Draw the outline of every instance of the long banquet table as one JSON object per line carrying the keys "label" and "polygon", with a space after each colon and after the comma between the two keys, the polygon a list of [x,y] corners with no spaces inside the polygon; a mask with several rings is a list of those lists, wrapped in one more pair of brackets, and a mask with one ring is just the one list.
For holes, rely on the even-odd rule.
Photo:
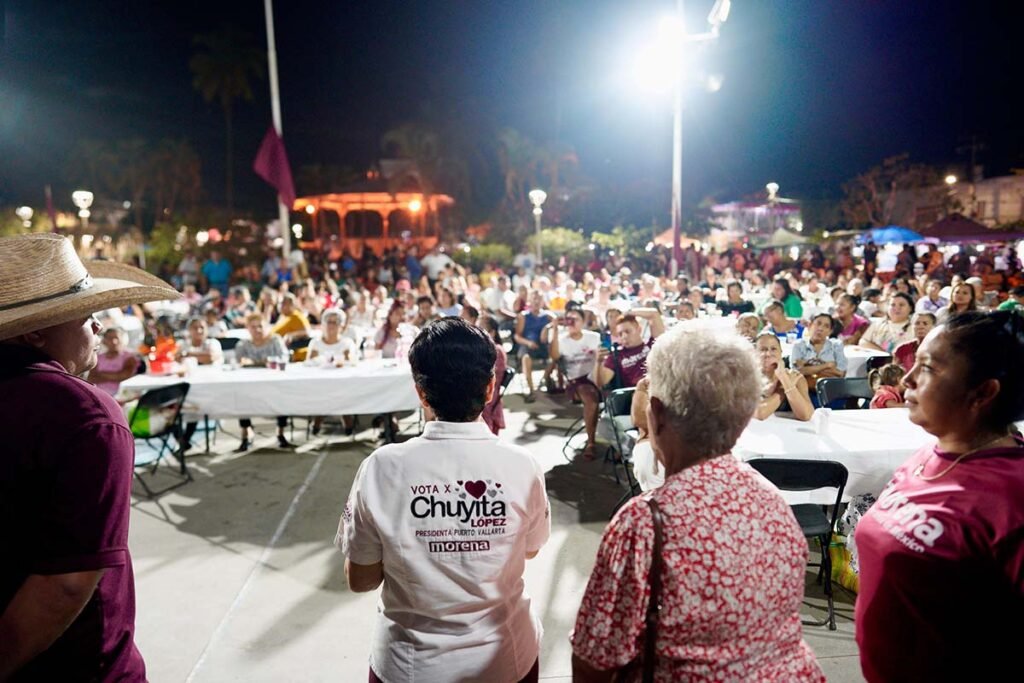
{"label": "long banquet table", "polygon": [[284,371],[264,368],[232,368],[228,366],[199,366],[183,377],[176,375],[160,376],[138,375],[122,383],[120,388],[125,395],[134,394],[184,381],[190,384],[186,410],[218,418],[289,415],[336,415],[392,413],[416,410],[420,405],[409,366],[393,360],[374,359],[341,368],[327,368],[290,363]]}
{"label": "long banquet table", "polygon": [[[848,469],[849,477],[843,498],[866,493],[878,494],[889,480],[897,467],[922,446],[934,443],[935,438],[910,421],[907,408],[894,408],[879,410],[830,410],[824,435],[818,433],[822,410],[818,410],[810,423],[774,415],[763,421],[753,420],[742,434],[733,450],[734,455],[744,460],[759,458],[777,458],[839,461]],[[819,490],[805,493],[785,492],[785,497],[789,503],[808,502],[831,504],[835,499],[835,491]]]}

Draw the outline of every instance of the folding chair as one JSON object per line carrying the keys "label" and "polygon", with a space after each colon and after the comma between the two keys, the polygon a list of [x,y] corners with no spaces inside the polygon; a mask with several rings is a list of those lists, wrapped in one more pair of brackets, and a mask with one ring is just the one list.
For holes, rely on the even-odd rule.
{"label": "folding chair", "polygon": [[[147,391],[142,395],[131,412],[128,422],[136,441],[135,445],[134,474],[150,498],[188,483],[192,478],[175,437],[175,448],[171,444],[171,438],[181,434],[181,411],[190,387],[189,383],[179,383]],[[138,471],[149,468],[150,474],[155,473],[161,461],[167,453],[174,455],[179,461],[182,480],[159,491],[153,491]]]}
{"label": "folding chair", "polygon": [[515,369],[510,366],[506,366],[503,376],[501,379],[499,396],[503,397],[509,385],[517,373]]}
{"label": "folding chair", "polygon": [[874,394],[866,378],[822,378],[817,381],[815,388],[820,406],[835,409],[848,409],[867,408]]}
{"label": "folding chair", "polygon": [[629,433],[633,428],[631,412],[632,402],[635,391],[634,387],[613,390],[606,395],[598,422],[597,430],[599,435],[611,433],[611,443],[605,454],[605,462],[612,461],[616,483],[620,484],[617,468],[621,464],[627,485],[627,491],[613,508],[613,513],[632,497],[638,494],[641,489],[632,472],[631,457],[633,441]]}
{"label": "folding chair", "polygon": [[880,368],[893,362],[892,356],[887,355],[885,356],[874,356],[867,359],[866,365],[866,369],[869,374],[871,370]]}
{"label": "folding chair", "polygon": [[830,630],[836,630],[831,575],[831,562],[829,547],[848,476],[846,466],[833,461],[785,459],[767,459],[755,458],[746,462],[779,489],[785,491],[808,491],[821,488],[836,488],[836,496],[830,517],[826,516],[819,504],[799,504],[790,506],[806,538],[814,538],[818,540],[821,557],[820,563],[810,563],[807,565],[820,567],[816,582],[823,583],[827,601],[827,617],[820,621],[803,621],[805,625],[821,626],[827,624]]}

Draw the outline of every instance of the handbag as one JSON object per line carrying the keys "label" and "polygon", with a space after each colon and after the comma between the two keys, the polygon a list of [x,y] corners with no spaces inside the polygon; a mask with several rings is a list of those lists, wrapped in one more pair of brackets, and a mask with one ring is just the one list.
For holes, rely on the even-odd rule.
{"label": "handbag", "polygon": [[613,678],[613,683],[630,683],[635,680],[637,669],[642,671],[640,680],[644,683],[654,683],[658,616],[662,586],[662,516],[657,502],[652,498],[647,501],[652,513],[654,536],[651,565],[649,573],[650,596],[645,618],[645,642],[640,654],[620,669]]}

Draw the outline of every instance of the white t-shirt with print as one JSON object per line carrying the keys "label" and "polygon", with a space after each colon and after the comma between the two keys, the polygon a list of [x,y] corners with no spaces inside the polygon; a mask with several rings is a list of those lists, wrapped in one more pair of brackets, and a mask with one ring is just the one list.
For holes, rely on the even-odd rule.
{"label": "white t-shirt with print", "polygon": [[566,377],[571,380],[592,375],[595,365],[598,350],[600,346],[600,335],[596,332],[584,330],[580,339],[574,339],[565,332],[560,333],[558,350],[562,359],[564,359]]}
{"label": "white t-shirt with print", "polygon": [[384,581],[369,664],[379,677],[392,683],[414,680],[421,683],[473,680],[512,683],[527,675],[538,656],[542,629],[524,589],[523,576],[527,554],[539,550],[550,536],[550,515],[543,471],[526,449],[499,442],[483,422],[457,423],[435,421],[426,423],[422,436],[376,450],[358,469],[335,542],[353,564],[370,565],[383,561]]}

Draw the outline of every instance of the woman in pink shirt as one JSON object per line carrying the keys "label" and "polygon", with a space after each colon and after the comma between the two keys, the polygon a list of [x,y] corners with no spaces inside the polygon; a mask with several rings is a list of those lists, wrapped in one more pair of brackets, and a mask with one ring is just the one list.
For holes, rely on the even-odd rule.
{"label": "woman in pink shirt", "polygon": [[848,293],[840,296],[835,308],[835,316],[841,327],[839,337],[845,345],[856,345],[869,325],[869,321],[856,313],[859,303],[859,298]]}
{"label": "woman in pink shirt", "polygon": [[1005,667],[1019,643],[1019,630],[1005,625],[1000,613],[1013,620],[1024,605],[1024,444],[1013,425],[1024,417],[1024,317],[1011,312],[965,312],[930,332],[918,350],[915,365],[903,380],[910,420],[938,439],[937,443],[923,447],[896,471],[880,497],[858,524],[855,534],[860,570],[860,592],[856,603],[855,624],[863,674],[868,681],[997,680],[1006,678]]}
{"label": "woman in pink shirt", "polygon": [[99,354],[96,366],[89,374],[89,380],[99,388],[112,396],[116,396],[121,382],[134,376],[138,369],[139,360],[135,354],[123,349],[127,340],[127,336],[120,328],[112,327],[105,330],[102,337],[103,352]]}

